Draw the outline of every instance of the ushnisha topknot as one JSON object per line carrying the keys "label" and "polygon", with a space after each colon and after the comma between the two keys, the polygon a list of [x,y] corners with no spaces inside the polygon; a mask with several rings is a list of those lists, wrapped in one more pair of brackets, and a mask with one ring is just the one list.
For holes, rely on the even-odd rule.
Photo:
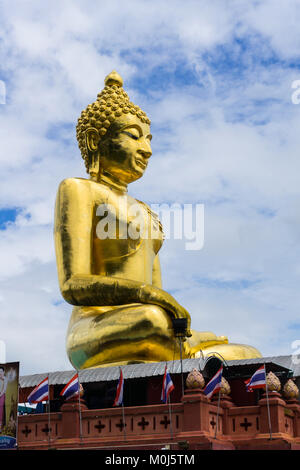
{"label": "ushnisha topknot", "polygon": [[93,103],[88,105],[86,109],[82,111],[80,118],[78,120],[76,128],[76,135],[81,153],[83,159],[84,159],[87,172],[89,172],[89,160],[86,142],[86,130],[92,128],[97,129],[101,138],[105,135],[112,122],[123,114],[130,113],[137,116],[141,121],[150,125],[150,121],[145,112],[141,110],[138,106],[129,101],[129,97],[122,87],[124,82],[121,77],[116,71],[112,71],[104,80],[105,87],[97,96],[97,100]]}

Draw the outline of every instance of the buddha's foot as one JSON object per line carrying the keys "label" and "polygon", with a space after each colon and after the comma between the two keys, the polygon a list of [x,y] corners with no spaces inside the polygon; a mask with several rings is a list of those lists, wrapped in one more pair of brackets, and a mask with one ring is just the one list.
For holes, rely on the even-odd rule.
{"label": "buddha's foot", "polygon": [[208,347],[198,351],[195,353],[194,357],[201,357],[202,355],[205,357],[211,356],[217,353],[216,356],[221,357],[227,361],[232,360],[237,360],[258,358],[262,357],[261,353],[254,347],[248,345],[232,343],[227,344],[221,344],[213,346]]}
{"label": "buddha's foot", "polygon": [[206,357],[214,355],[215,352],[218,357],[221,357],[226,360],[232,360],[249,359],[262,357],[260,352],[255,348],[251,346],[242,344],[228,343],[227,337],[223,336],[216,337],[212,332],[197,332],[192,329],[192,337],[187,339],[185,343],[185,350],[187,355],[194,358],[201,357]]}

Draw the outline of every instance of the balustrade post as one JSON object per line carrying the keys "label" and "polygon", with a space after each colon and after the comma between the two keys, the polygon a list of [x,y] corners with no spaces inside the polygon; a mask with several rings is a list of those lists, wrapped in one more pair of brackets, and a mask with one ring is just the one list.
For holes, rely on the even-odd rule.
{"label": "balustrade post", "polygon": [[291,400],[287,400],[286,408],[293,411],[294,434],[294,437],[300,437],[300,404],[298,400],[296,399],[289,399]]}
{"label": "balustrade post", "polygon": [[182,398],[183,406],[183,432],[198,431],[205,432],[209,433],[209,410],[210,402],[201,389],[186,389]]}
{"label": "balustrade post", "polygon": [[[286,404],[279,393],[274,391],[269,391],[268,397],[269,397],[270,416],[272,433],[285,433],[285,418],[284,409]],[[267,399],[265,393],[260,401],[259,399],[260,413],[260,434],[269,434],[269,422],[268,418]]]}
{"label": "balustrade post", "polygon": [[[79,406],[78,397],[74,397],[63,404],[61,408],[62,418],[62,438],[80,438],[80,425]],[[80,405],[81,411],[87,410],[87,407],[82,399]]]}

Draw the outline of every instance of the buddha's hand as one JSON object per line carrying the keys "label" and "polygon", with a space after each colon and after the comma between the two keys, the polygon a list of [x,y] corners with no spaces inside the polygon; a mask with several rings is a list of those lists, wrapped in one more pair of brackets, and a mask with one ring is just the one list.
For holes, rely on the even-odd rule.
{"label": "buddha's hand", "polygon": [[191,318],[189,312],[176,301],[170,294],[159,288],[153,286],[149,284],[141,286],[139,290],[139,297],[141,302],[143,303],[159,305],[161,307],[173,318],[187,318],[187,337],[193,336],[190,330],[191,322]]}

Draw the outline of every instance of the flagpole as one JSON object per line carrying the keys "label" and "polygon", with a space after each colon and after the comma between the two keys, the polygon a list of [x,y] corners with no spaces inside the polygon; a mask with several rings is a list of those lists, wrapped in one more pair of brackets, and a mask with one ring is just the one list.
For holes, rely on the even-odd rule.
{"label": "flagpole", "polygon": [[[123,388],[122,405],[122,417],[123,423],[124,437],[124,441],[126,441],[126,424],[125,419],[124,402],[124,388]],[[120,366],[120,368],[120,375],[121,377],[121,372],[122,370]],[[123,376],[123,380],[124,382],[124,378]]]}
{"label": "flagpole", "polygon": [[77,369],[78,381],[78,397],[79,413],[80,431],[80,445],[82,442],[82,418],[81,409],[80,392],[80,383],[79,376],[79,372]]}
{"label": "flagpole", "polygon": [[218,400],[217,408],[216,425],[215,435],[214,437],[216,440],[218,428],[219,413],[220,407],[220,402],[221,388],[219,389]]}
{"label": "flagpole", "polygon": [[168,397],[169,411],[170,426],[170,430],[171,440],[173,440],[173,436],[172,421],[171,405],[170,398],[170,393]]}
{"label": "flagpole", "polygon": [[50,449],[51,441],[51,431],[50,414],[50,373],[48,373],[48,445]]}
{"label": "flagpole", "polygon": [[182,390],[182,398],[184,395],[184,385],[183,370],[182,353],[182,338],[180,335],[179,339],[180,345],[180,354],[181,370],[181,374]]}
{"label": "flagpole", "polygon": [[272,440],[272,431],[271,424],[270,409],[269,405],[268,388],[267,379],[266,368],[266,364],[264,363],[265,374],[266,388],[266,394],[267,404],[268,418],[269,428],[270,436],[270,440]]}

